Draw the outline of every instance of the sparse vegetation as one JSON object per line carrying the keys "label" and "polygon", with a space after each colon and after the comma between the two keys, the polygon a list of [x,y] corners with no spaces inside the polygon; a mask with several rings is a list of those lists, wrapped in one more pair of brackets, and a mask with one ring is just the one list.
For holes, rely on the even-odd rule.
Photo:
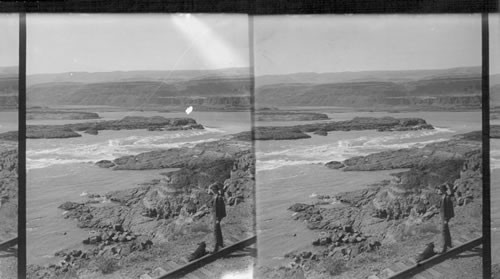
{"label": "sparse vegetation", "polygon": [[56,278],[53,279],[79,279],[80,277],[74,269],[71,269],[66,272],[62,272],[58,274]]}
{"label": "sparse vegetation", "polygon": [[329,274],[333,276],[341,274],[346,268],[346,264],[345,261],[338,259],[334,259],[328,258],[323,261],[323,266]]}
{"label": "sparse vegetation", "polygon": [[191,231],[194,233],[210,233],[212,230],[208,224],[206,223],[194,223],[191,227]]}
{"label": "sparse vegetation", "polygon": [[108,274],[112,273],[118,269],[119,268],[117,260],[115,259],[102,256],[101,257],[97,257],[95,260],[96,265],[99,271],[103,273],[101,274]]}

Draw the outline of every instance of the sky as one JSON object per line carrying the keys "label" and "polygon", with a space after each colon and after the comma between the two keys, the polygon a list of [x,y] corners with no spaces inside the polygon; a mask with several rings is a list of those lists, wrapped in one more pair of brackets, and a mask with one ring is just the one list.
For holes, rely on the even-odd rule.
{"label": "sky", "polygon": [[74,72],[80,71],[89,72],[148,70],[212,69],[249,66],[248,19],[245,15],[155,14],[131,14],[127,15],[109,14],[63,14],[57,15],[27,14],[27,74]]}
{"label": "sky", "polygon": [[496,13],[497,14],[489,14],[489,36],[490,66],[490,74],[500,74],[500,14]]}
{"label": "sky", "polygon": [[19,62],[19,46],[18,42],[19,38],[19,18],[17,14],[4,14],[0,13],[0,67],[11,66],[17,66]]}
{"label": "sky", "polygon": [[307,15],[285,16],[266,16],[254,18],[255,75],[298,73],[296,72],[339,72],[350,71],[383,70],[440,69],[467,66],[481,66],[481,18],[479,14],[471,15]]}

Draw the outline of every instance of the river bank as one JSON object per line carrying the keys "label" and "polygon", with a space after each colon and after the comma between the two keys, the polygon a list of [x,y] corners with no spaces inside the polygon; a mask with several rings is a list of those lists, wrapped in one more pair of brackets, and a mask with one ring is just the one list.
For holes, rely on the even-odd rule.
{"label": "river bank", "polygon": [[360,171],[401,170],[393,173],[392,178],[369,184],[359,190],[333,194],[327,191],[316,194],[313,202],[290,204],[291,218],[305,224],[315,235],[309,239],[309,247],[282,254],[287,262],[279,267],[260,267],[259,274],[262,278],[285,278],[302,274],[310,278],[365,278],[372,274],[377,274],[389,264],[420,253],[430,241],[435,243],[436,247],[440,247],[439,213],[439,197],[436,192],[436,187],[443,183],[451,183],[457,187],[456,198],[456,215],[451,225],[452,233],[480,231],[481,225],[482,186],[481,179],[481,143],[480,138],[461,135],[446,141],[428,144],[421,148],[410,148],[374,153],[328,164],[345,172]]}
{"label": "river bank", "polygon": [[[64,260],[58,264],[48,264],[44,266],[30,265],[30,278],[50,278],[72,274],[102,278],[108,271],[99,262],[108,262],[112,267],[114,274],[120,274],[124,278],[135,278],[157,267],[165,266],[165,261],[179,261],[194,251],[200,241],[205,241],[209,250],[213,245],[210,208],[210,197],[206,190],[210,183],[219,182],[227,186],[228,217],[223,222],[223,233],[239,240],[253,234],[254,222],[254,161],[250,142],[221,140],[213,142],[202,143],[191,147],[184,147],[163,151],[154,151],[127,157],[117,158],[115,162],[127,161],[129,163],[119,171],[138,169],[132,162],[136,162],[143,169],[164,169],[169,171],[160,174],[161,178],[146,182],[130,189],[113,191],[102,195],[90,195],[82,202],[66,202],[59,206],[65,213],[64,218],[75,221],[78,227],[90,231],[88,237],[82,240],[85,244],[83,249],[58,251],[55,257]],[[154,164],[160,158],[167,161],[177,158],[176,169]]]}

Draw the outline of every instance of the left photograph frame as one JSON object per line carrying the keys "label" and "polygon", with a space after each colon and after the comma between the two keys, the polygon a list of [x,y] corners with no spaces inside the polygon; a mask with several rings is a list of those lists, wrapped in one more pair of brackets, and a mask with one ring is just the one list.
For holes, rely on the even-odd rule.
{"label": "left photograph frame", "polygon": [[255,261],[255,245],[254,164],[252,140],[245,136],[251,129],[252,87],[248,18],[245,14],[27,14],[26,19],[27,43],[26,52],[26,257],[28,278],[194,278],[219,278],[236,273],[251,274]]}
{"label": "left photograph frame", "polygon": [[19,154],[19,106],[20,102],[19,93],[19,48],[20,14],[0,14],[0,36],[2,39],[0,42],[0,225],[0,278],[18,278],[18,251],[19,253],[18,237],[19,183],[18,184],[19,174],[18,156]]}

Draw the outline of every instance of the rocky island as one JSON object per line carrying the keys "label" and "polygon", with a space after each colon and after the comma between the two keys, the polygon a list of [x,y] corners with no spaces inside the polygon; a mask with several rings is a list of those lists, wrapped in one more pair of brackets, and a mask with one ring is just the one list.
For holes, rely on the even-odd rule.
{"label": "rocky island", "polygon": [[[289,126],[279,126],[253,127],[253,140],[282,140],[311,138],[307,133],[318,133],[325,135],[330,131],[342,131],[365,130],[376,130],[381,132],[386,131],[403,131],[427,129],[433,129],[433,126],[429,124],[424,120],[419,118],[403,118],[383,117],[379,118],[371,117],[355,117],[354,119],[346,121],[338,121],[326,122]],[[248,140],[252,139],[252,132],[244,132],[234,135],[236,139]]]}
{"label": "rocky island", "polygon": [[29,120],[71,120],[94,119],[99,119],[99,114],[91,112],[69,111],[56,110],[44,109],[29,109],[26,114],[26,119]]}
{"label": "rocky island", "polygon": [[[50,138],[60,138],[81,137],[80,131],[96,135],[101,130],[122,130],[147,129],[150,131],[163,131],[199,129],[203,129],[204,127],[193,119],[189,118],[166,118],[159,116],[148,117],[132,116],[127,116],[120,120],[111,120],[91,122],[80,123],[60,125],[27,125],[26,130],[26,137],[31,139]],[[6,139],[17,138],[17,132],[8,132],[0,134],[0,139]]]}
{"label": "rocky island", "polygon": [[322,113],[307,112],[285,111],[279,111],[258,110],[254,114],[256,120],[259,121],[306,121],[321,120],[325,120],[329,119],[327,115]]}

